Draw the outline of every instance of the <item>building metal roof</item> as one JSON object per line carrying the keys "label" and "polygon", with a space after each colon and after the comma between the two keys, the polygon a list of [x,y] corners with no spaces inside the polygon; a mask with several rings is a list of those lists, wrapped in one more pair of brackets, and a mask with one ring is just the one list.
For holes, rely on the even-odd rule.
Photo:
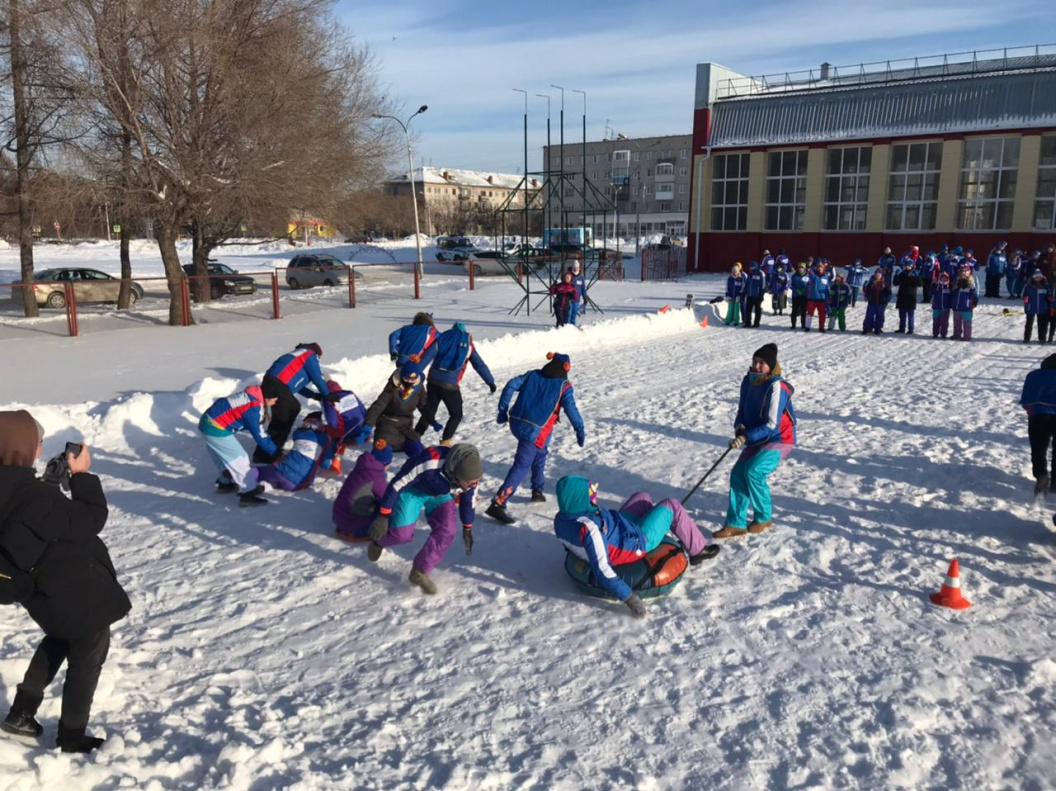
{"label": "building metal roof", "polygon": [[[441,184],[456,187],[477,187],[482,188],[495,187],[507,189],[514,189],[521,185],[524,177],[520,175],[464,170],[449,168],[422,167],[415,170],[414,175],[415,184]],[[406,183],[408,179],[406,172],[391,178],[389,182],[398,183]]]}
{"label": "building metal roof", "polygon": [[818,86],[806,91],[770,91],[740,98],[717,101],[713,104],[710,145],[715,148],[726,148],[991,131],[1027,128],[1056,128],[1056,68],[1034,68],[1028,71],[1002,71],[985,74],[971,73],[962,76],[919,74],[905,82],[886,80],[878,84],[857,84],[854,88]]}

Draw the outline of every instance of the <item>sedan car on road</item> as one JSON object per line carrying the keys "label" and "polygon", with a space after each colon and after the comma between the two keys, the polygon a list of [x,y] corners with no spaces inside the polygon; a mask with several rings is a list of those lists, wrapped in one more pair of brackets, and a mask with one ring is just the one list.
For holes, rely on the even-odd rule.
{"label": "sedan car on road", "polygon": [[[209,281],[211,298],[215,300],[229,294],[242,295],[252,294],[256,292],[256,284],[252,277],[240,274],[235,270],[228,266],[219,262],[209,261],[207,271],[210,276]],[[184,272],[189,276],[193,276],[196,272],[193,264],[183,265]]]}
{"label": "sedan car on road", "polygon": [[348,270],[345,264],[333,256],[325,254],[303,254],[294,256],[286,267],[286,282],[291,289],[298,289],[319,286],[331,287],[341,285],[348,286]]}
{"label": "sedan car on road", "polygon": [[[75,298],[78,303],[117,303],[121,280],[98,270],[83,268],[65,267],[43,270],[35,274],[34,289],[38,306],[61,309],[66,307],[65,284],[70,281],[73,285]],[[139,283],[131,282],[130,305],[134,303],[143,296],[143,288]]]}

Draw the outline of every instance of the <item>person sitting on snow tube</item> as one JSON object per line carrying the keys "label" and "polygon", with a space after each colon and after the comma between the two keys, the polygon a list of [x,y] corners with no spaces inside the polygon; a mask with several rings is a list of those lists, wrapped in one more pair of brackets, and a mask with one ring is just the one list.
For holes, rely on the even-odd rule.
{"label": "person sitting on snow tube", "polygon": [[593,576],[604,593],[626,603],[635,617],[642,618],[646,615],[645,605],[620,572],[621,567],[639,561],[660,546],[669,531],[673,532],[689,556],[689,564],[695,565],[718,554],[719,546],[708,544],[707,539],[677,500],[667,499],[654,506],[648,493],[636,492],[617,510],[600,508],[597,503],[597,486],[581,476],[565,476],[557,484],[558,513],[554,519],[554,531],[568,552],[589,564]]}
{"label": "person sitting on snow tube", "polygon": [[314,412],[305,417],[302,425],[293,432],[293,447],[278,460],[268,466],[258,468],[258,480],[280,490],[287,491],[297,491],[311,486],[320,468],[327,468],[333,463],[333,453],[336,448],[334,430],[323,424],[320,412]]}
{"label": "person sitting on snow tube", "polygon": [[386,471],[393,458],[392,450],[384,440],[378,440],[371,451],[360,455],[344,483],[333,505],[332,516],[335,527],[335,535],[345,541],[356,542],[369,540],[369,527],[378,510],[378,505],[386,490],[387,484]]}

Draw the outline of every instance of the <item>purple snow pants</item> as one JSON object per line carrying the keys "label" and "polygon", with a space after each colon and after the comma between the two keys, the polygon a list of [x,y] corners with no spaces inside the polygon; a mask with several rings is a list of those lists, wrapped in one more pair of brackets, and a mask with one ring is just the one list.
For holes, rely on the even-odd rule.
{"label": "purple snow pants", "polygon": [[275,489],[285,491],[297,491],[300,487],[292,482],[280,473],[277,466],[272,465],[268,466],[263,466],[258,468],[258,482],[267,483]]}
{"label": "purple snow pants", "polygon": [[939,337],[946,338],[948,333],[949,325],[950,310],[939,310],[933,310],[933,322],[932,333],[934,337]]}
{"label": "purple snow pants", "polygon": [[628,514],[637,519],[641,519],[654,508],[666,508],[671,511],[673,516],[671,530],[691,557],[700,553],[708,543],[706,538],[678,500],[672,499],[665,499],[654,506],[651,496],[645,492],[638,492],[633,494],[620,506],[619,510]]}
{"label": "purple snow pants", "polygon": [[883,329],[884,322],[885,306],[873,304],[868,304],[867,307],[863,327],[863,331],[868,332],[872,332]]}
{"label": "purple snow pants", "polygon": [[424,574],[430,574],[443,558],[455,537],[459,522],[456,500],[451,495],[431,496],[423,494],[409,487],[400,494],[391,516],[388,533],[375,543],[384,548],[408,543],[412,540],[418,516],[424,507],[427,521],[432,533],[415,557],[413,567]]}
{"label": "purple snow pants", "polygon": [[972,337],[972,323],[973,315],[972,311],[954,311],[953,332],[953,339],[958,340],[971,341]]}

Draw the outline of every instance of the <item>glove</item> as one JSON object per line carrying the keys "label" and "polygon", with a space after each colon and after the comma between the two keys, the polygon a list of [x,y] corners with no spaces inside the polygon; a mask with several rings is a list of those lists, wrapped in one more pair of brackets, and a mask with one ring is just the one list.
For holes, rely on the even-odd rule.
{"label": "glove", "polygon": [[508,410],[500,410],[497,415],[496,422],[500,425],[505,425],[508,421]]}
{"label": "glove", "polygon": [[353,439],[353,444],[360,444],[366,441],[370,437],[373,430],[372,426],[365,424],[363,426]]}
{"label": "glove", "polygon": [[372,521],[369,530],[369,535],[372,541],[377,541],[384,537],[388,532],[389,516],[382,514],[378,514]]}
{"label": "glove", "polygon": [[585,430],[581,428],[576,430],[576,437],[579,447],[584,447],[585,443]]}
{"label": "glove", "polygon": [[390,359],[391,361],[395,361],[398,359],[399,355],[395,352],[391,352],[390,355]]}
{"label": "glove", "polygon": [[732,449],[737,449],[741,448],[745,446],[747,441],[746,436],[742,434],[739,434],[730,440],[729,447]]}
{"label": "glove", "polygon": [[438,421],[432,421],[431,424],[431,428],[435,431],[442,431],[444,425]]}
{"label": "glove", "polygon": [[646,607],[639,597],[632,593],[624,602],[631,611],[635,618],[641,619],[646,617]]}
{"label": "glove", "polygon": [[493,382],[489,384],[488,385],[491,394],[495,394],[497,390],[497,385]]}
{"label": "glove", "polygon": [[304,394],[306,399],[316,401],[321,401],[323,397],[322,395],[316,392],[310,391]]}
{"label": "glove", "polygon": [[343,395],[339,392],[332,392],[321,396],[321,400],[331,403],[335,403],[340,401]]}
{"label": "glove", "polygon": [[468,556],[472,555],[472,550],[474,541],[471,528],[464,528],[462,534],[465,547],[465,554]]}

